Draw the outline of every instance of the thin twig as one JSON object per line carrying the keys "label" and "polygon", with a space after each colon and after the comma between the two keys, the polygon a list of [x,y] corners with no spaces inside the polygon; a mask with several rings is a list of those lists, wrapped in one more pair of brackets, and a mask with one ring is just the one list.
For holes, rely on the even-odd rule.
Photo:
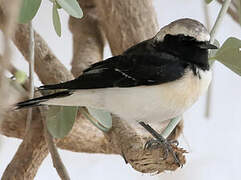
{"label": "thin twig", "polygon": [[70,180],[70,178],[66,169],[61,159],[55,144],[52,136],[49,132],[47,128],[46,119],[46,115],[45,115],[47,108],[45,107],[40,107],[40,113],[41,113],[44,131],[44,135],[48,146],[49,151],[51,155],[54,167],[56,168],[57,172],[62,180]]}
{"label": "thin twig", "polygon": [[[34,39],[34,31],[32,26],[32,22],[30,22],[29,25],[29,77],[30,81],[29,86],[29,97],[30,99],[34,97],[34,66],[34,44],[35,46]],[[25,133],[26,135],[29,130],[31,125],[32,115],[32,108],[29,108],[28,113],[26,124]]]}
{"label": "thin twig", "polygon": [[213,43],[215,38],[216,33],[226,13],[231,2],[231,0],[225,0],[220,11],[219,12],[218,16],[212,29],[210,33],[210,42]]}
{"label": "thin twig", "polygon": [[176,117],[170,120],[170,121],[166,127],[161,133],[161,134],[165,139],[168,138],[168,137],[175,128],[180,121],[182,120],[182,116],[177,116],[179,117]]}
{"label": "thin twig", "polygon": [[[231,2],[231,0],[225,0],[225,1],[222,6],[221,10],[219,12],[218,16],[212,29],[211,28],[210,37],[210,42],[212,43],[214,42],[216,33],[224,17],[227,12],[228,9]],[[207,118],[209,115],[210,107],[211,91],[211,85],[210,87],[207,99],[206,114]]]}
{"label": "thin twig", "polygon": [[[213,82],[212,80],[209,86],[208,93],[207,91],[206,104],[205,115],[208,119],[210,117],[211,107],[211,102],[212,92],[213,86]],[[203,5],[205,18],[206,26],[208,30],[209,31],[210,31],[211,25],[210,21],[210,17],[208,7],[205,1],[203,1]],[[214,72],[213,73],[214,75]]]}
{"label": "thin twig", "polygon": [[203,1],[203,3],[204,13],[206,26],[208,31],[210,31],[211,25],[210,20],[210,16],[208,7],[205,1]]}
{"label": "thin twig", "polygon": [[[241,21],[240,23],[238,12],[239,12],[238,6],[239,8],[238,4],[235,3],[235,1],[232,1],[233,9],[231,6],[230,8],[229,6],[227,13],[228,11],[228,14],[232,17],[234,21],[241,25]],[[217,2],[220,2],[218,3],[223,4],[223,0],[217,0]],[[235,8],[237,9],[236,12],[233,8]]]}

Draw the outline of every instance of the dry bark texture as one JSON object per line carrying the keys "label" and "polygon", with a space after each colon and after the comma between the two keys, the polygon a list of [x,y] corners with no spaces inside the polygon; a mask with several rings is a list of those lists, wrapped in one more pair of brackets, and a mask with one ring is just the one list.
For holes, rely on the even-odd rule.
{"label": "dry bark texture", "polygon": [[113,55],[118,55],[128,48],[137,43],[144,40],[150,38],[156,34],[158,30],[158,25],[155,11],[151,1],[147,0],[125,0],[127,1],[119,0],[112,1],[110,0],[95,0],[96,5],[98,10],[98,15],[100,18],[101,23],[101,27],[102,27],[111,49]]}
{"label": "dry bark texture", "polygon": [[[76,76],[80,74],[84,68],[88,67],[90,63],[101,60],[103,55],[104,40],[109,43],[113,54],[119,54],[129,47],[136,43],[151,37],[158,31],[155,11],[152,6],[152,1],[146,0],[125,0],[127,1],[115,0],[89,1],[79,0],[80,4],[86,14],[84,20],[78,20],[70,17],[69,26],[73,35],[73,42],[74,46],[72,64],[72,73]],[[57,141],[57,146],[63,149],[79,152],[115,154],[124,155],[127,161],[138,171],[146,173],[161,172],[165,170],[174,170],[178,168],[170,154],[166,160],[161,160],[162,155],[162,149],[158,149],[150,151],[143,149],[145,142],[150,136],[140,128],[130,126],[122,121],[117,117],[113,117],[113,127],[110,132],[104,134],[83,117],[80,110],[72,130],[66,137]],[[47,145],[44,139],[43,131],[42,118],[38,108],[33,111],[33,120],[32,129],[29,134],[25,137],[17,152],[4,173],[2,179],[16,179],[20,177],[23,179],[33,179],[41,163],[48,153]],[[43,39],[35,31],[35,70],[41,81],[45,84],[55,83],[72,79],[73,75],[67,70],[51,51]],[[1,127],[1,134],[5,135],[9,137],[23,138],[27,113],[26,109],[18,111],[10,111],[5,114],[3,123]],[[18,25],[14,34],[13,41],[25,58],[28,59],[28,34],[29,29],[27,25]],[[185,164],[184,150],[178,148],[174,150],[178,153],[181,162]],[[172,134],[172,138],[176,138],[182,130],[182,124],[180,124]],[[5,19],[4,12],[0,8],[0,28],[3,28],[2,23]],[[20,94],[24,100],[26,95]]]}
{"label": "dry bark texture", "polygon": [[[35,39],[35,71],[43,84],[46,84],[57,83],[73,79],[72,75],[62,63],[57,58],[52,52],[45,41],[42,38],[37,32],[34,33]],[[14,43],[19,50],[25,58],[27,61],[29,57],[29,49],[28,51],[29,43],[29,29],[28,25],[18,25],[13,39]]]}
{"label": "dry bark texture", "polygon": [[71,17],[70,16],[69,23],[69,28],[73,35],[73,55],[72,64],[71,62],[72,67],[71,71],[75,77],[80,75],[84,69],[85,69],[95,62],[102,60],[103,57],[104,39],[100,29],[99,18],[97,15],[97,9],[95,5],[92,0],[80,0],[79,2],[80,6],[83,10],[84,16],[81,20]]}
{"label": "dry bark texture", "polygon": [[1,98],[0,105],[0,124],[1,124],[4,113],[9,107],[10,103],[9,102],[10,97],[5,95],[8,93],[9,80],[8,82],[5,76],[6,70],[7,69],[9,69],[11,58],[11,51],[10,44],[11,38],[14,32],[16,23],[15,22],[18,12],[19,1],[15,2],[12,2],[8,3],[8,6],[5,6],[5,13],[7,18],[4,19],[7,19],[3,22],[4,27],[2,30],[4,36],[3,37],[4,41],[3,42],[3,46],[4,46],[2,59],[0,62],[0,100]]}
{"label": "dry bark texture", "polygon": [[[33,117],[34,121],[32,122],[30,130],[23,140],[12,160],[7,167],[2,177],[2,180],[17,180],[34,179],[35,176],[42,162],[48,154],[48,150],[43,133],[43,130],[41,122],[41,116],[40,116],[37,108],[33,113]],[[6,114],[6,122],[3,123],[2,130],[7,130],[7,134],[4,135],[14,137],[23,138],[25,130],[25,121],[27,117],[27,111],[22,112],[18,112],[10,113]],[[19,122],[19,127],[17,122],[21,117],[25,118]],[[15,122],[10,119],[14,118]],[[5,127],[7,124],[7,128]]]}

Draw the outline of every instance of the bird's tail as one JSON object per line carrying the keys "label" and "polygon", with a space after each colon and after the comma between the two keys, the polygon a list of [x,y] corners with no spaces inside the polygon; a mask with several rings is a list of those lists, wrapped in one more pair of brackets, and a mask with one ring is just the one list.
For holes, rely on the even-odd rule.
{"label": "bird's tail", "polygon": [[52,94],[36,98],[27,100],[22,102],[20,102],[16,104],[14,109],[16,110],[18,109],[27,108],[29,107],[40,106],[42,102],[45,102],[49,100],[50,99],[63,97],[68,96],[72,94],[72,92],[68,90],[60,92],[59,92]]}

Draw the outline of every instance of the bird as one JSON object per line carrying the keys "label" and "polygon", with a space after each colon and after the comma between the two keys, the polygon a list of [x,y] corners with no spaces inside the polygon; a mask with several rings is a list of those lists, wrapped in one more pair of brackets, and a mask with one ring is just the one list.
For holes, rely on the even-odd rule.
{"label": "bird", "polygon": [[62,90],[55,93],[20,102],[15,105],[15,109],[45,105],[70,106],[85,106],[105,110],[119,117],[127,123],[138,123],[151,133],[155,139],[149,140],[145,145],[150,148],[153,144],[164,144],[166,148],[166,152],[172,152],[175,160],[179,165],[178,158],[171,148],[170,143],[153,129],[149,124],[156,122],[162,122],[180,116],[195,103],[202,94],[207,90],[211,80],[212,74],[208,61],[208,49],[217,49],[217,47],[210,43],[210,35],[205,26],[196,20],[188,18],[184,18],[176,20],[165,26],[153,37],[137,44],[127,49],[121,54],[93,64],[82,73],[78,78],[65,82],[40,86],[38,90]]}

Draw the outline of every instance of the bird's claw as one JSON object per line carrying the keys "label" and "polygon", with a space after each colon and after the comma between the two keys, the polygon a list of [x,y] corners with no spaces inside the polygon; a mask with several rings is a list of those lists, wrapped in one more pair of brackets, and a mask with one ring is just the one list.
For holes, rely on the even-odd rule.
{"label": "bird's claw", "polygon": [[165,139],[151,139],[147,141],[144,147],[144,149],[148,149],[148,150],[152,149],[163,148],[164,152],[162,160],[168,159],[167,158],[169,153],[171,153],[173,157],[175,162],[179,167],[182,166],[182,165],[177,155],[174,151],[172,146],[178,146],[178,141],[174,140],[169,141]]}

